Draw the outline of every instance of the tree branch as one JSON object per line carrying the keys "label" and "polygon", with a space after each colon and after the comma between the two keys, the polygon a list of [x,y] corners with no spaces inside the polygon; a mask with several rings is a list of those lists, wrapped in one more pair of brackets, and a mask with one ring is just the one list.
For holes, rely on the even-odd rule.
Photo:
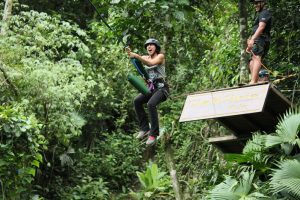
{"label": "tree branch", "polygon": [[0,61],[0,71],[1,71],[6,82],[10,87],[12,90],[15,96],[17,97],[19,96],[17,88],[11,81],[8,76],[4,68],[2,63]]}

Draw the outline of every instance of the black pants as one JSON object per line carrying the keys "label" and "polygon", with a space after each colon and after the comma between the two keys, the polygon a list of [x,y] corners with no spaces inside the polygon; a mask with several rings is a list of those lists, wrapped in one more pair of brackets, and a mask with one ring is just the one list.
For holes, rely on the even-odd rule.
{"label": "black pants", "polygon": [[[141,131],[146,131],[150,130],[150,135],[154,136],[158,136],[159,134],[159,123],[157,109],[157,105],[166,100],[167,98],[168,89],[166,88],[162,88],[160,89],[155,89],[151,94],[143,95],[145,94],[140,94],[134,99],[134,103],[135,109],[139,123],[139,127]],[[150,119],[151,129],[149,128],[149,124],[148,117],[144,109],[144,104],[146,104],[147,102],[147,106],[149,114]]]}

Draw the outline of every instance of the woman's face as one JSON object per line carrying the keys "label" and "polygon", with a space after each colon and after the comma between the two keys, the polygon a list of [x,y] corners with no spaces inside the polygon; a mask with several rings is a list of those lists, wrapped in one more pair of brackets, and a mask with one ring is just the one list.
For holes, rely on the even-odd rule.
{"label": "woman's face", "polygon": [[148,53],[150,56],[156,53],[156,48],[155,44],[148,44],[146,48]]}

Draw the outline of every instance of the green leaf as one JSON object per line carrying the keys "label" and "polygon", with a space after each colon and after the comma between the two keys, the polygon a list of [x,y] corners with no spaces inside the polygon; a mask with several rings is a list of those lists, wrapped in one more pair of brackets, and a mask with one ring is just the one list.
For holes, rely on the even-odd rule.
{"label": "green leaf", "polygon": [[31,164],[34,166],[38,167],[39,169],[40,163],[38,160],[34,160],[34,162],[33,160]]}
{"label": "green leaf", "polygon": [[27,168],[26,172],[31,175],[34,176],[35,176],[36,170],[33,168]]}
{"label": "green leaf", "polygon": [[1,159],[0,160],[0,167],[4,166],[10,164],[5,161]]}
{"label": "green leaf", "polygon": [[35,156],[35,157],[41,164],[43,162],[43,158],[41,154],[39,153],[38,152]]}

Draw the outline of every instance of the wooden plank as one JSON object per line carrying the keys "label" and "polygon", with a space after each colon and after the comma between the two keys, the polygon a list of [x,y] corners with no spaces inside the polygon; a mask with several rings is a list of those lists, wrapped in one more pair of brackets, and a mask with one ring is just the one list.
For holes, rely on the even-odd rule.
{"label": "wooden plank", "polygon": [[224,153],[241,153],[246,143],[249,138],[248,136],[242,137],[237,137],[233,135],[228,135],[230,136],[217,137],[213,138],[209,138],[209,142]]}
{"label": "wooden plank", "polygon": [[209,143],[220,143],[228,141],[239,141],[250,138],[247,136],[242,137],[238,137],[234,135],[226,135],[228,136],[214,137],[209,138]]}

